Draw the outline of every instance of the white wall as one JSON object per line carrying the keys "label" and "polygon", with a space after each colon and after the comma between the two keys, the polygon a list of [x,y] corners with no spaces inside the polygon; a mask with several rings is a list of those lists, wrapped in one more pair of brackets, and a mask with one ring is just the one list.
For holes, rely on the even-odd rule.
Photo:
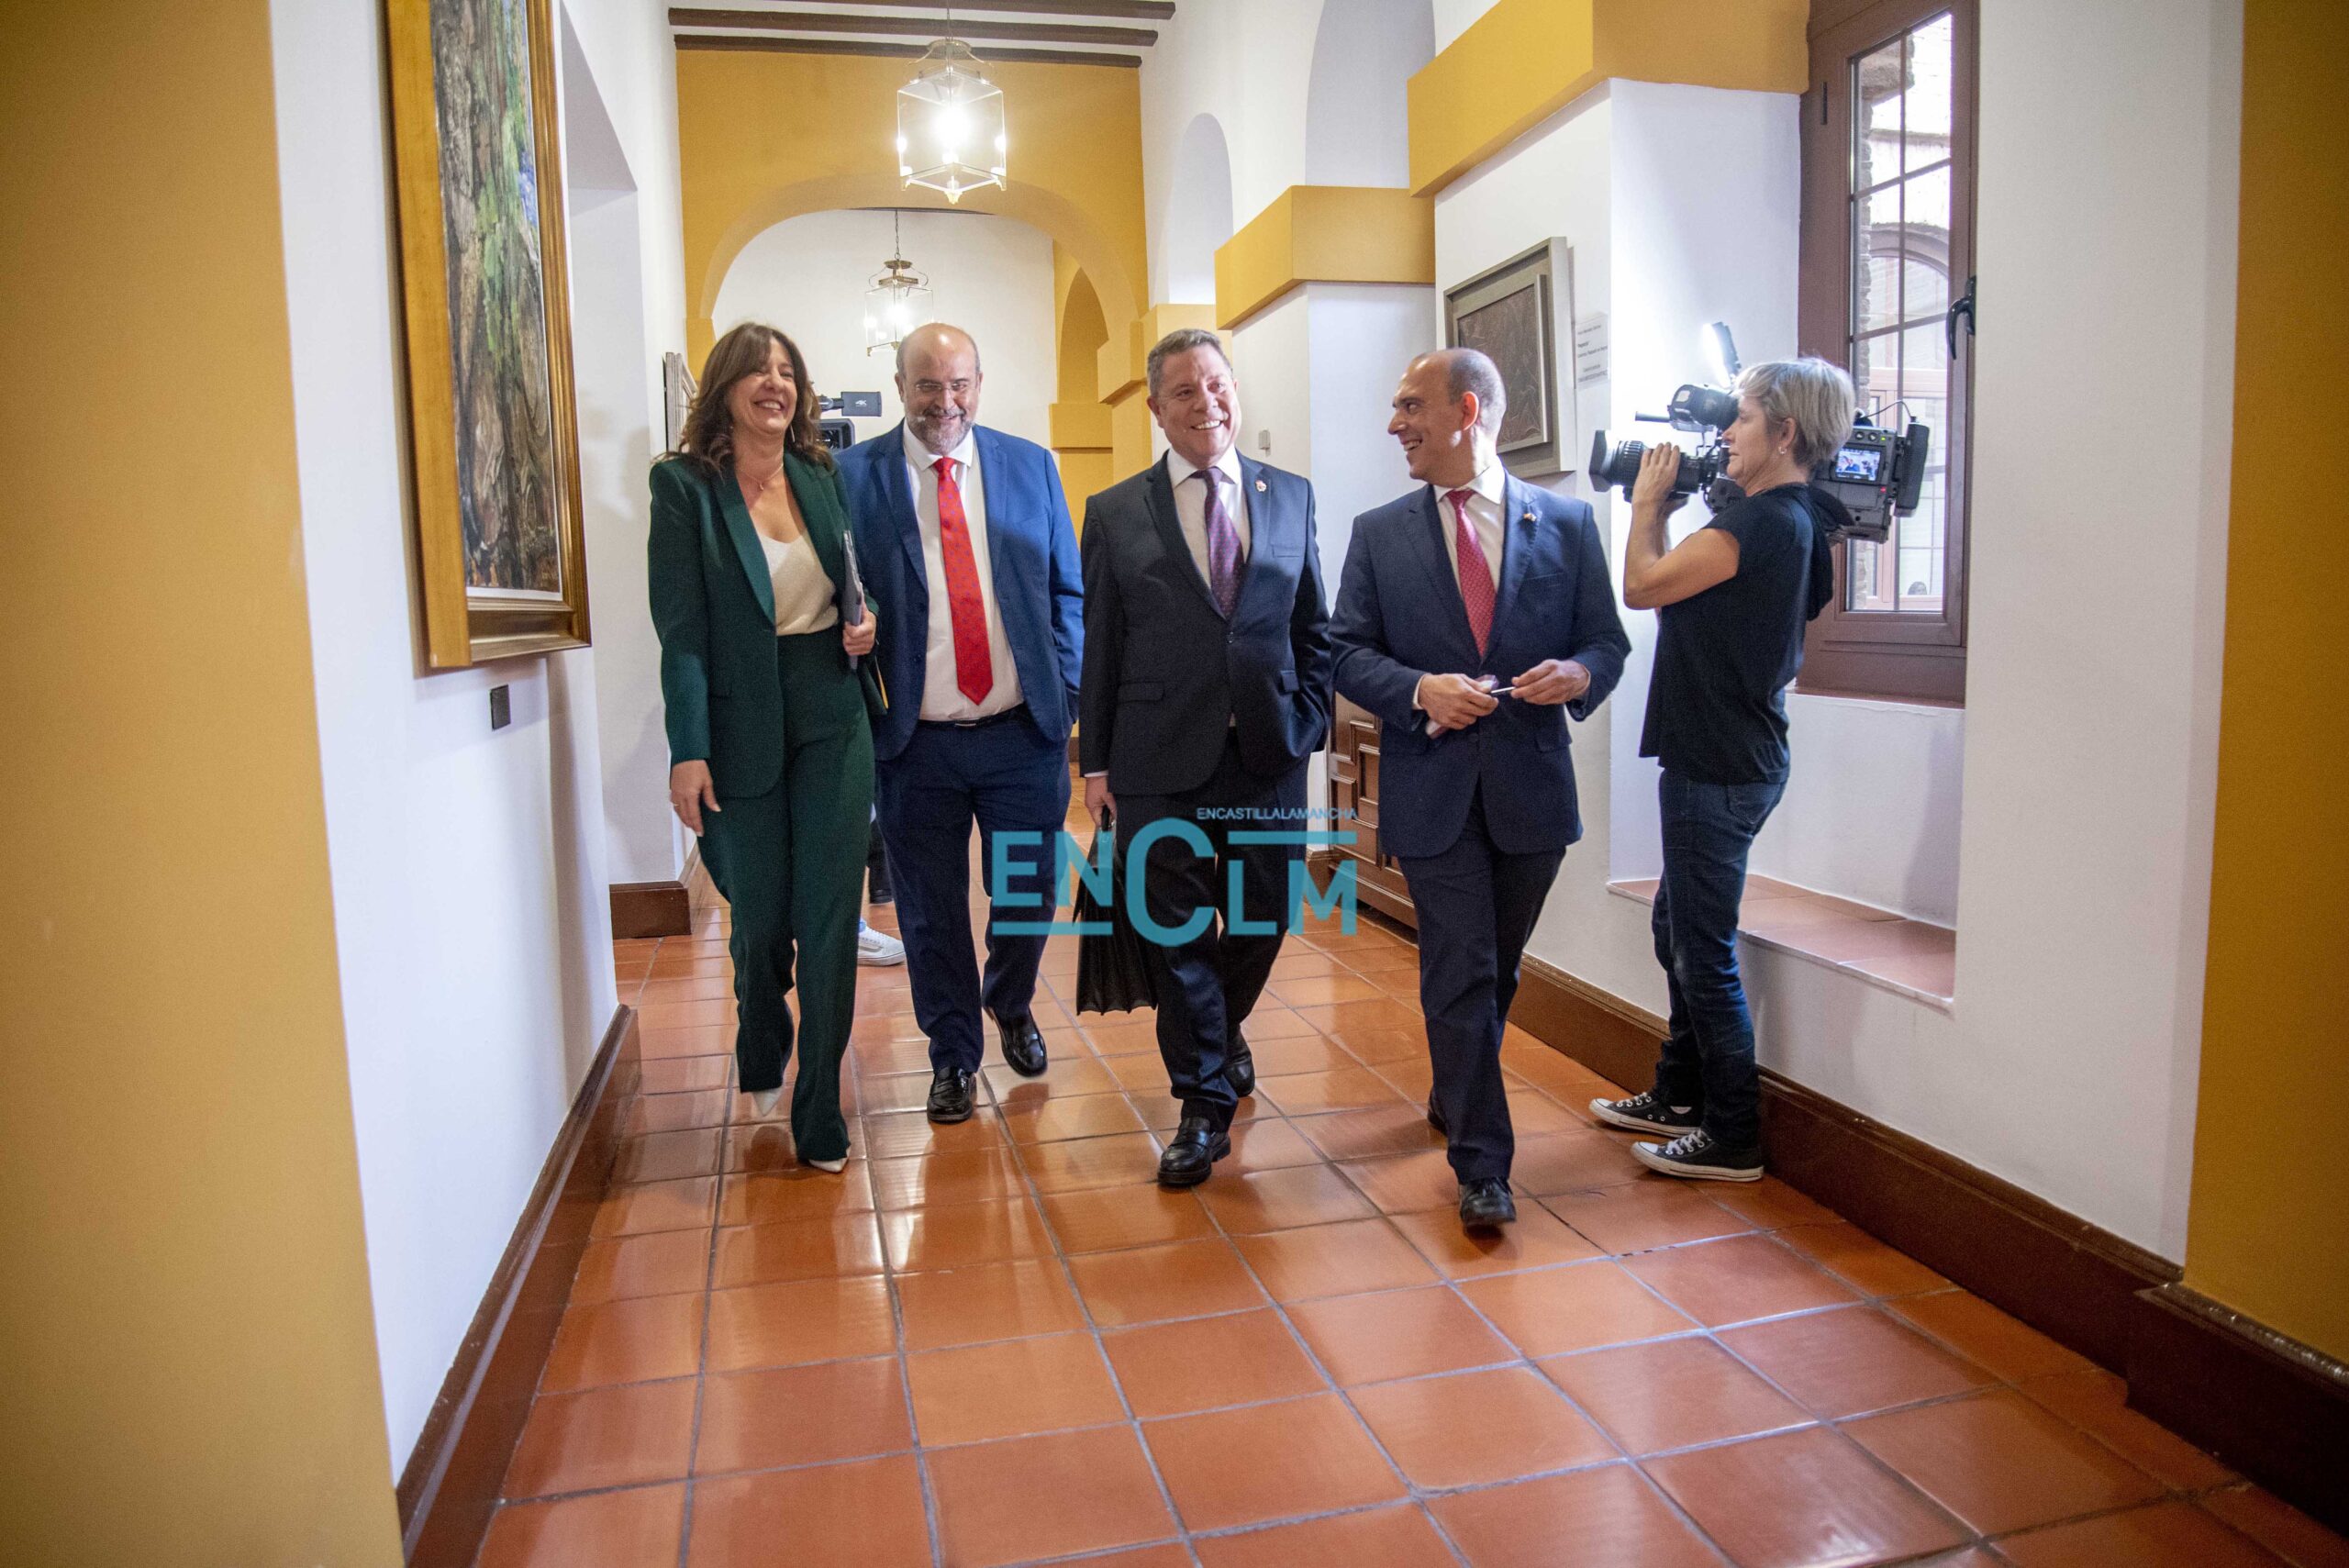
{"label": "white wall", "polygon": [[1143,57],[1141,84],[1145,203],[1151,271],[1148,296],[1153,305],[1172,299],[1166,253],[1181,163],[1178,149],[1197,116],[1212,115],[1229,149],[1232,219],[1241,227],[1283,190],[1305,180],[1307,101],[1319,0],[1184,0],[1174,18],[1159,25],[1159,40]]}
{"label": "white wall", "polygon": [[[616,1004],[610,961],[593,653],[584,651],[437,675],[420,672],[411,556],[399,319],[380,8],[365,0],[279,0],[272,14],[295,425],[310,602],[324,793],[368,1252],[391,1455],[406,1461]],[[618,0],[581,9],[585,61],[621,55],[604,98],[631,166],[650,172],[639,199],[674,229],[674,121],[659,91],[663,73],[628,53],[662,36],[656,9]],[[487,692],[499,684],[511,690],[512,726],[490,731]],[[649,204],[656,176],[670,195],[665,214]],[[656,293],[657,261],[646,267],[645,301]],[[672,293],[661,314],[682,319]]]}
{"label": "white wall", "polygon": [[1407,113],[1401,112],[1408,78],[1431,61],[1435,48],[1434,23],[1430,0],[1324,0],[1315,41],[1308,99],[1306,181],[1315,184],[1401,186],[1408,184],[1408,128]]}
{"label": "white wall", "polygon": [[1152,251],[1152,274],[1158,285],[1152,302],[1213,305],[1216,293],[1215,251],[1230,239],[1235,228],[1230,153],[1221,126],[1213,115],[1202,113],[1188,121],[1175,148],[1158,245]]}
{"label": "white wall", "polygon": [[566,178],[574,348],[584,522],[589,560],[603,807],[608,876],[615,884],[670,881],[680,873],[687,840],[666,805],[667,752],[658,698],[658,643],[649,618],[644,522],[648,465],[662,445],[662,431],[649,421],[642,391],[659,369],[644,313],[642,207],[632,169],[606,111],[571,18],[564,17],[562,68],[566,83]]}
{"label": "white wall", "polygon": [[[1958,983],[1974,1081],[2032,1085],[1998,1125],[1963,1129],[1993,1166],[2054,1196],[2176,1258],[2182,1251],[2200,1026],[2216,750],[2231,433],[2241,67],[2240,7],[2231,0],[2087,0],[2052,8],[2026,0],[1985,0],[1982,9],[1977,256],[1982,284],[1976,375],[1965,781]],[[2086,366],[2107,394],[2161,410],[2126,439],[2125,476],[2110,485],[2054,486],[2032,452]],[[2105,1133],[2083,1141],[2068,1106],[2089,1101]],[[2154,191],[2159,203],[2117,199],[2111,193]]]}
{"label": "white wall", "polygon": [[1043,444],[1049,441],[1049,406],[1056,395],[1057,366],[1050,238],[1016,219],[973,213],[906,212],[901,218],[904,250],[894,253],[888,211],[827,211],[788,219],[756,236],[737,257],[719,288],[714,319],[720,333],[742,320],[763,320],[791,333],[808,361],[811,377],[828,396],[844,389],[881,392],[885,416],[856,422],[860,439],[885,430],[902,417],[890,353],[865,355],[863,334],[863,295],[871,278],[893,254],[902,254],[930,278],[936,318],[968,329],[979,345],[985,379],[980,413],[981,423]]}
{"label": "white wall", "polygon": [[[2231,388],[2236,90],[2241,47],[2230,0],[2162,0],[2157,17],[2117,0],[2047,11],[2024,0],[1984,0],[1977,248],[1984,303],[1976,383],[1968,707],[1964,711],[1795,698],[1795,775],[1780,818],[1757,848],[1756,869],[1934,917],[1954,907],[1961,937],[1954,1012],[1943,1012],[1797,959],[1748,947],[1747,966],[1765,1063],[2171,1258],[2182,1254],[2207,902]],[[1554,232],[1575,240],[1578,311],[1609,310],[1614,361],[1607,385],[1583,388],[1583,417],[1615,427],[1698,373],[1696,328],[1726,315],[1749,362],[1793,346],[1794,105],[1787,99],[1615,83],[1554,117],[1438,198],[1438,284],[1447,284]],[[1664,1001],[1641,906],[1604,894],[1606,878],[1653,874],[1653,770],[1632,758],[1653,644],[1653,617],[1626,614],[1636,651],[1608,723],[1576,734],[1587,838],[1569,857],[1531,951],[1596,984],[1660,1011]],[[2053,412],[2045,389],[2076,384],[2083,364],[2108,388],[2166,388],[2176,439],[2133,443],[2126,485],[2051,488],[2029,454]],[[1909,800],[1915,810],[1852,829],[1846,814],[1870,795]],[[1729,257],[1712,224],[1723,204],[1747,210]],[[2093,194],[2161,188],[2157,209]],[[1618,561],[1628,507],[1608,506]]]}
{"label": "white wall", "polygon": [[1440,50],[1447,47],[1496,4],[1498,0],[1433,0],[1436,47]]}

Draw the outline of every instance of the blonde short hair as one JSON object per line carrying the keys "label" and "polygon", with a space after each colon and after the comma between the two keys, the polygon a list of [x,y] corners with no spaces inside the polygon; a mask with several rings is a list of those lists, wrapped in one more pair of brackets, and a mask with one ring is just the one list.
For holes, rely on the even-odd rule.
{"label": "blonde short hair", "polygon": [[1855,396],[1854,386],[1843,368],[1813,355],[1796,360],[1763,362],[1747,367],[1738,378],[1735,392],[1740,398],[1753,397],[1773,430],[1783,421],[1794,422],[1793,458],[1805,468],[1812,467],[1842,447],[1852,430]]}

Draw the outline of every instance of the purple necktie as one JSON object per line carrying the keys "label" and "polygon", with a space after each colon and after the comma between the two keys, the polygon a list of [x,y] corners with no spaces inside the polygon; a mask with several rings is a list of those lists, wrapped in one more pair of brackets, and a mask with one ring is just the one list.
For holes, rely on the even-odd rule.
{"label": "purple necktie", "polygon": [[1219,470],[1201,470],[1197,475],[1206,485],[1205,520],[1207,532],[1210,591],[1222,617],[1229,621],[1236,606],[1240,582],[1241,550],[1239,537],[1223,501]]}

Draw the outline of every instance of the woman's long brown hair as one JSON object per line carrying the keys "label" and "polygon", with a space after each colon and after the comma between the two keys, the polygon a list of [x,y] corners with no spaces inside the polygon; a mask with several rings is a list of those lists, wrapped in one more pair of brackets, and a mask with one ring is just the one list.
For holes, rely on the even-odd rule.
{"label": "woman's long brown hair", "polygon": [[786,451],[819,467],[830,468],[833,459],[819,432],[818,394],[810,383],[805,359],[796,343],[781,330],[759,323],[745,323],[733,328],[717,340],[706,359],[695,397],[686,416],[678,450],[666,456],[683,457],[714,478],[731,470],[734,439],[728,395],[740,380],[764,371],[772,347],[781,346],[790,365],[796,390],[796,409],[785,437]]}

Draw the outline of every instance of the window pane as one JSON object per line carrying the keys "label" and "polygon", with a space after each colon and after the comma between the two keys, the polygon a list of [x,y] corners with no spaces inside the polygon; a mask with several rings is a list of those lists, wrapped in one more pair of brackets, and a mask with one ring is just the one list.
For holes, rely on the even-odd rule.
{"label": "window pane", "polygon": [[1855,348],[1852,366],[1856,395],[1856,407],[1863,412],[1872,411],[1880,405],[1887,404],[1899,396],[1898,334],[1890,332],[1862,340]]}
{"label": "window pane", "polygon": [[1844,608],[1847,612],[1890,611],[1896,607],[1890,580],[1890,550],[1886,544],[1852,539],[1846,543],[1847,591]]}
{"label": "window pane", "polygon": [[1945,166],[1904,181],[1902,239],[1906,293],[1902,307],[1904,319],[1914,320],[1944,313],[1950,300],[1949,273],[1951,170]]}
{"label": "window pane", "polygon": [[1952,63],[1954,48],[1954,22],[1946,12],[1909,34],[1909,80],[1904,96],[1905,168],[1912,171],[1950,158],[1953,109]]}
{"label": "window pane", "polygon": [[1904,39],[1895,39],[1854,61],[1854,191],[1865,191],[1880,183],[1898,177],[1903,167],[1900,155]]}
{"label": "window pane", "polygon": [[1856,199],[1854,276],[1854,331],[1861,333],[1898,324],[1903,319],[1898,289],[1898,266],[1901,249],[1900,212],[1903,183],[1896,183]]}
{"label": "window pane", "polygon": [[1917,512],[1898,521],[1897,536],[1900,546],[1898,609],[1937,614],[1943,607],[1943,562],[1947,535],[1948,362],[1943,326],[1938,320],[1909,328],[1903,333],[1902,398],[1907,407],[1884,417],[1887,424],[1914,420],[1927,425],[1932,432],[1927,467]]}
{"label": "window pane", "polygon": [[[1898,608],[1893,544],[1853,539],[1847,544],[1844,610],[1888,612]],[[1865,412],[1899,396],[1900,376],[1899,351],[1903,333],[1888,331],[1856,343],[1853,361],[1858,408]]]}

